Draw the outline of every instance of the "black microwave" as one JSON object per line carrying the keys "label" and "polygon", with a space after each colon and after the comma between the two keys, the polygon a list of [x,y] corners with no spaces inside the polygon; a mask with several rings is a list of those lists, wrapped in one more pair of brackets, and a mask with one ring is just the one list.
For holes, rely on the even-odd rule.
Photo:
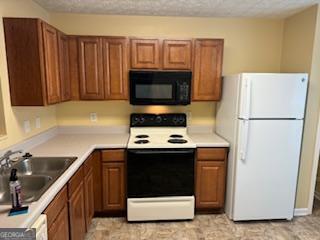
{"label": "black microwave", "polygon": [[135,71],[131,70],[129,73],[130,85],[130,104],[135,105],[186,105],[190,104],[191,87],[191,83],[192,73],[189,71]]}

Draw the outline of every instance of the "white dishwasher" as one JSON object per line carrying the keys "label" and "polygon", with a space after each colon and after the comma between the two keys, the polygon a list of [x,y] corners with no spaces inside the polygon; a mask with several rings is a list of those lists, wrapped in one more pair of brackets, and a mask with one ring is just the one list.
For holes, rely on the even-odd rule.
{"label": "white dishwasher", "polygon": [[35,221],[31,227],[36,229],[36,240],[48,240],[47,227],[47,216],[45,214],[41,214],[37,220]]}

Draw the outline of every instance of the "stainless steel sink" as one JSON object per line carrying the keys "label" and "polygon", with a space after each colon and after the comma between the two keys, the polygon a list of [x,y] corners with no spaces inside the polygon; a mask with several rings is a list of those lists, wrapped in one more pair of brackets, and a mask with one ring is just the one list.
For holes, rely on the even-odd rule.
{"label": "stainless steel sink", "polygon": [[[29,175],[31,176],[20,176],[19,179],[20,183],[21,181],[22,193],[22,201],[25,203],[29,203],[38,199],[47,188],[45,187],[52,181],[52,177],[48,176],[38,175],[33,175],[35,176]],[[0,176],[0,204],[10,204],[11,202],[10,192],[9,187],[9,176]]]}
{"label": "stainless steel sink", "polygon": [[18,178],[21,183],[22,191],[22,199],[23,203],[29,203],[38,200],[42,195],[63,173],[77,158],[75,157],[31,157],[33,158],[22,159],[17,162],[13,164],[12,168],[10,169],[0,176],[0,204],[10,204],[11,202],[10,194],[9,189],[9,176],[11,169],[13,168],[17,169]]}
{"label": "stainless steel sink", "polygon": [[75,160],[75,158],[55,157],[36,157],[32,158],[24,159],[20,161],[13,165],[13,168],[16,168],[17,170],[18,175],[30,175],[45,174],[54,177],[62,172],[69,167],[71,163]]}

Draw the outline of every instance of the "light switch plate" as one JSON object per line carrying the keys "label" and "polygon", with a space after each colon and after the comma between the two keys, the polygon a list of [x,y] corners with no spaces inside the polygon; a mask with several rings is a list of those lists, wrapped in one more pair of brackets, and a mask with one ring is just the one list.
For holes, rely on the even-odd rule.
{"label": "light switch plate", "polygon": [[36,117],[35,124],[37,129],[41,128],[41,121],[40,117]]}
{"label": "light switch plate", "polygon": [[31,127],[30,122],[29,120],[25,120],[23,123],[25,133],[29,133],[31,131]]}
{"label": "light switch plate", "polygon": [[90,121],[93,122],[97,122],[98,121],[97,114],[98,113],[93,112],[91,113],[90,114]]}

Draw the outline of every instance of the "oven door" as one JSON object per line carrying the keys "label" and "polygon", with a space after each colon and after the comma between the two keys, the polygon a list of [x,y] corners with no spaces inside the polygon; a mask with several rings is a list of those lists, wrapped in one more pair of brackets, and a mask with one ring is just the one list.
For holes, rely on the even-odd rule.
{"label": "oven door", "polygon": [[127,166],[127,192],[128,198],[164,197],[177,196],[194,196],[194,179],[195,149],[136,149],[128,149]]}

